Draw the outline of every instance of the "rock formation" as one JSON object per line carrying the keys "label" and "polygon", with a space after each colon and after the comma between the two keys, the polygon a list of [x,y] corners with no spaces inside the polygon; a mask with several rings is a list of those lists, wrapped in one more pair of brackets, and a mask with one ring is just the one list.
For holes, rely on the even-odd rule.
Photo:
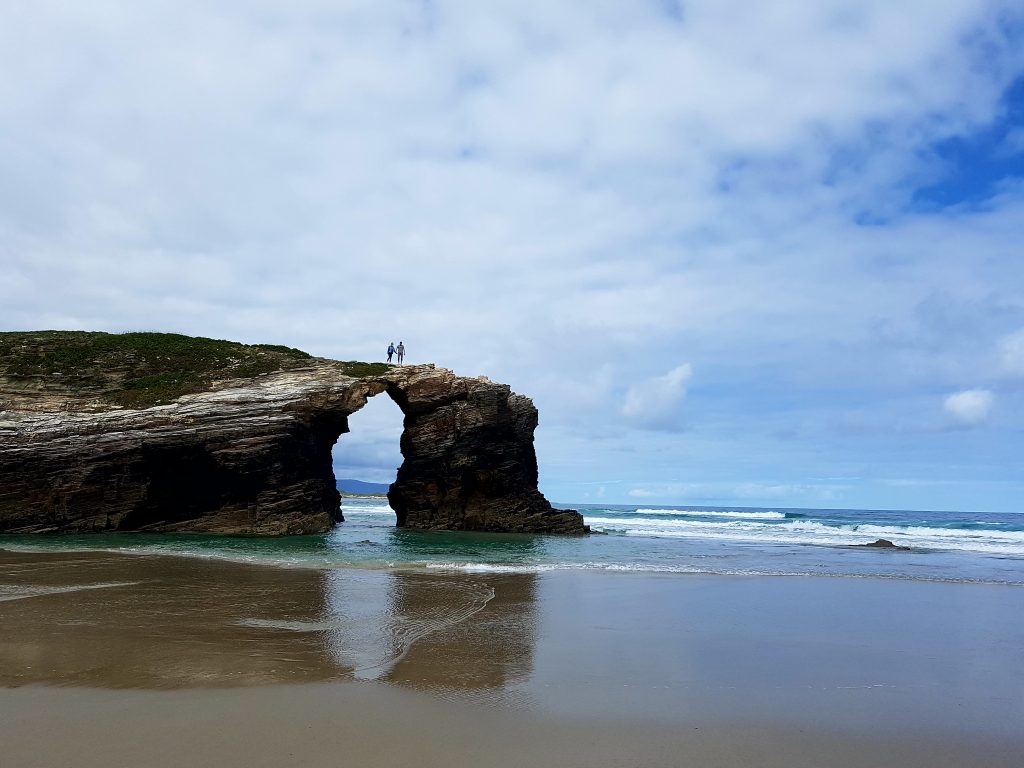
{"label": "rock formation", "polygon": [[873,542],[855,545],[851,545],[857,547],[886,549],[902,551],[910,551],[911,547],[898,545],[891,541],[891,540],[879,538]]}
{"label": "rock formation", "polygon": [[432,366],[366,366],[353,376],[353,364],[307,357],[293,361],[287,370],[206,382],[199,391],[174,397],[171,401],[137,407],[118,405],[86,388],[77,389],[30,377],[0,376],[0,532],[188,531],[269,535],[323,532],[342,519],[331,459],[332,446],[348,428],[348,418],[372,396],[387,392],[405,414],[401,446],[404,462],[388,495],[400,526],[423,529],[584,533],[583,517],[574,511],[554,510],[538,490],[533,434],[539,416],[531,401],[483,378],[465,378]]}
{"label": "rock formation", "polygon": [[471,379],[428,367],[403,367],[389,374],[385,389],[405,414],[401,448],[404,461],[387,496],[401,526],[419,528],[517,532],[534,531],[568,533],[583,532],[582,519],[578,512],[552,512],[550,505],[537,488],[538,471],[532,435],[538,423],[538,412],[529,398],[512,393],[508,385],[496,384],[483,378]]}

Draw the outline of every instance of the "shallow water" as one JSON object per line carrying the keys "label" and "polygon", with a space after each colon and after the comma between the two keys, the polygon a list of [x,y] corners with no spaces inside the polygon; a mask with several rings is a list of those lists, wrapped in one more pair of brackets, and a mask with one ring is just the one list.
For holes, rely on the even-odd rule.
{"label": "shallow water", "polygon": [[[394,514],[383,500],[345,500],[345,522],[326,535],[266,539],[178,534],[133,534],[33,536],[0,536],[0,547],[18,551],[54,551],[101,550],[155,554],[170,554],[297,567],[424,570],[452,570],[471,572],[620,571],[750,575],[812,575],[1024,585],[1024,514],[742,508],[589,506],[579,508],[597,536],[566,537],[409,531],[394,528]],[[858,547],[883,537],[910,551],[884,550]]]}
{"label": "shallow water", "polygon": [[[338,683],[426,696],[423,713],[451,705],[473,713],[453,734],[474,733],[485,710],[501,720],[493,733],[504,734],[512,713],[589,730],[585,742],[614,731],[646,744],[638,729],[664,728],[664,744],[720,726],[729,734],[765,733],[768,744],[789,732],[804,763],[787,758],[768,765],[835,763],[831,734],[877,747],[873,757],[842,747],[848,765],[1018,765],[1024,750],[1024,554],[1013,549],[1021,517],[924,513],[702,508],[587,507],[582,510],[596,535],[569,537],[397,531],[392,511],[377,500],[346,500],[346,522],[325,535],[272,539],[151,534],[2,537],[0,549],[0,686],[11,686],[8,717],[22,713],[40,685],[116,689],[234,689],[302,682],[298,701],[308,701],[310,683]],[[911,547],[910,552],[857,548],[880,536]],[[271,702],[267,728],[279,733],[279,693],[249,701]],[[97,733],[91,703],[66,715],[87,717],[82,733]],[[724,752],[703,764],[742,764],[729,740]],[[810,734],[825,739],[821,761],[804,755]],[[675,766],[678,749],[660,746],[659,763]],[[294,729],[305,739],[313,715],[303,713]],[[68,702],[65,696],[39,704],[45,713]],[[751,736],[750,755],[761,755],[764,745]],[[217,713],[215,738],[221,738],[224,713]],[[203,693],[188,709],[215,701]],[[396,701],[388,698],[385,717],[392,719]]]}

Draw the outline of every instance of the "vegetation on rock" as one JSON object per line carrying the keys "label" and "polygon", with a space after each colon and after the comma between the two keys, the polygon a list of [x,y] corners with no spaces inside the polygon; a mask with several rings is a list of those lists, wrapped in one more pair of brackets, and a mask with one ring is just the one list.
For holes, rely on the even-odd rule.
{"label": "vegetation on rock", "polygon": [[344,373],[355,378],[366,378],[384,375],[393,368],[390,364],[378,362],[370,363],[355,361],[348,361],[339,363],[339,364]]}
{"label": "vegetation on rock", "polygon": [[[93,396],[114,405],[142,408],[170,402],[184,395],[207,391],[216,380],[253,378],[260,375],[308,366],[314,359],[307,353],[287,346],[264,344],[248,345],[237,342],[169,333],[139,332],[117,334],[73,331],[0,332],[0,376],[10,388],[26,391],[73,393],[80,396]],[[340,363],[343,373],[356,377],[377,375],[388,369],[384,364]]]}

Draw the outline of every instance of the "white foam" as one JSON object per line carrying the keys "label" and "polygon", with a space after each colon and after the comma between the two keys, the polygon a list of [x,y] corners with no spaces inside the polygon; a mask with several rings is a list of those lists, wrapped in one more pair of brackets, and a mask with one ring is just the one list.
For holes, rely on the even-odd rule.
{"label": "white foam", "polygon": [[636,514],[648,515],[675,516],[720,517],[742,519],[786,519],[785,513],[773,511],[731,511],[679,509],[652,509],[642,508],[636,510]]}
{"label": "white foam", "polygon": [[427,569],[474,573],[523,574],[535,574],[556,571],[605,571],[614,572],[707,575],[735,575],[808,576],[809,572],[763,568],[753,568],[747,569],[722,567],[718,568],[705,565],[665,565],[649,563],[589,562],[563,562],[544,564],[522,565],[513,565],[473,562],[437,562],[424,564]]}
{"label": "white foam", "polygon": [[432,562],[424,564],[427,569],[476,573],[491,573],[532,574],[556,571],[610,571],[615,572],[741,575],[807,575],[802,572],[781,571],[772,569],[760,570],[716,568],[705,565],[666,565],[650,563],[633,563],[584,561],[582,562],[561,562],[541,564],[507,564],[472,562]]}
{"label": "white foam", "polygon": [[342,503],[342,511],[345,516],[362,514],[373,515],[384,515],[394,517],[396,513],[388,504],[374,504],[373,506],[353,505],[347,505]]}
{"label": "white foam", "polygon": [[437,570],[456,571],[474,573],[537,573],[545,571],[558,570],[575,567],[570,564],[519,565],[515,564],[501,564],[470,562],[430,562],[425,564],[426,569]]}
{"label": "white foam", "polygon": [[761,523],[750,520],[718,521],[675,520],[610,517],[596,517],[586,519],[594,531],[630,536],[713,539],[755,543],[774,543],[840,546],[870,543],[880,538],[887,539],[898,545],[919,549],[953,550],[1024,557],[1024,532],[983,529],[968,530],[914,526],[893,526],[868,524],[832,526],[809,520],[795,519],[780,523]]}

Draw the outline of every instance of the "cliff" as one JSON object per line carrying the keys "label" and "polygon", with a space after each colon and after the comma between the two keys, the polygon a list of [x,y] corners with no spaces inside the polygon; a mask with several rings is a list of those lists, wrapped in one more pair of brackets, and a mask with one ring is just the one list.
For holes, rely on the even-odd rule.
{"label": "cliff", "polygon": [[375,395],[387,393],[405,414],[401,448],[404,461],[388,494],[399,526],[426,529],[572,533],[585,532],[582,517],[575,511],[554,510],[538,490],[533,435],[539,417],[531,401],[483,378],[465,378],[432,366],[392,366],[318,359],[286,347],[254,346],[166,334],[34,333],[0,333],[0,532],[185,531],[270,535],[323,532],[342,519],[331,461],[331,447],[348,429],[348,417]]}

